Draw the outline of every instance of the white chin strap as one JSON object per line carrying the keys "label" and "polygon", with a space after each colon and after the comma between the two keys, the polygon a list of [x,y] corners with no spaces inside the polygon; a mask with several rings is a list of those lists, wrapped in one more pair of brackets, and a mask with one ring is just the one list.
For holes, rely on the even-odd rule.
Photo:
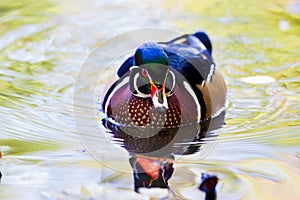
{"label": "white chin strap", "polygon": [[167,110],[168,108],[168,104],[165,92],[163,90],[163,101],[161,104],[158,100],[158,96],[157,92],[153,97],[152,100],[155,108],[159,110]]}

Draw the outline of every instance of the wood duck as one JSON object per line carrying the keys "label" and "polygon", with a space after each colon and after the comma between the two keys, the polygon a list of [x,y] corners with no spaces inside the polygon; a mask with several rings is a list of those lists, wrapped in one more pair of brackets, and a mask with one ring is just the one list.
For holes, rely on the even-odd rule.
{"label": "wood duck", "polygon": [[[137,48],[133,56],[129,57],[121,66],[117,72],[119,79],[108,90],[103,100],[102,107],[108,118],[116,124],[131,128],[168,129],[176,128],[200,122],[211,118],[217,115],[224,109],[226,98],[226,86],[222,76],[217,69],[212,56],[212,45],[206,33],[202,32],[197,32],[193,34],[187,34],[166,42],[152,42],[146,43]],[[142,134],[139,129],[136,134]]]}
{"label": "wood duck", "polygon": [[203,32],[197,32],[193,34],[187,34],[166,42],[146,43],[137,48],[134,54],[125,61],[117,71],[119,78],[108,90],[102,102],[102,108],[107,117],[102,120],[104,126],[111,132],[113,136],[131,154],[129,161],[133,169],[135,191],[142,187],[148,188],[152,187],[169,188],[168,181],[174,172],[172,155],[185,155],[197,152],[201,145],[201,139],[205,137],[207,132],[218,128],[224,124],[224,109],[226,98],[226,86],[222,76],[216,68],[212,56],[212,45],[207,35]]}

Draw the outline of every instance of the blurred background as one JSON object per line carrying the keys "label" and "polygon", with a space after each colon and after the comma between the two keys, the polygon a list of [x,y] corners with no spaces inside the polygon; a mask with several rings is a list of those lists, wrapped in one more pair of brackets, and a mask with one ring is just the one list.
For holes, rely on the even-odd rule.
{"label": "blurred background", "polygon": [[[222,129],[215,147],[204,160],[194,156],[180,158],[175,165],[175,172],[169,183],[178,199],[203,199],[203,194],[197,189],[202,171],[216,174],[220,179],[217,189],[218,199],[296,199],[300,197],[300,117],[300,0],[271,0],[259,1],[233,0],[223,1],[219,0],[201,1],[192,0],[182,1],[169,0],[161,1],[115,0],[111,1],[81,0],[72,1],[44,0],[35,1],[31,0],[0,0],[0,148],[2,155],[0,162],[0,170],[3,175],[0,186],[0,199],[86,199],[90,198],[109,199],[126,199],[147,198],[147,195],[139,195],[133,192],[132,174],[114,170],[102,163],[98,162],[89,155],[76,132],[76,128],[73,117],[73,92],[77,76],[83,63],[96,44],[128,31],[140,28],[153,27],[172,30],[182,34],[203,30],[207,32],[213,42],[213,55],[227,82],[229,103],[226,114],[226,124]],[[110,155],[112,160],[118,163],[118,154],[127,154],[120,148]],[[99,148],[109,144],[103,138],[103,143],[99,143]]]}

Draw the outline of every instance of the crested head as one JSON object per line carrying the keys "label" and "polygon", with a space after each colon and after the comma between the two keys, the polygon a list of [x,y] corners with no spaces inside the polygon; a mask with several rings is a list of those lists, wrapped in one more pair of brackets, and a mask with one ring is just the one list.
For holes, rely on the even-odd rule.
{"label": "crested head", "polygon": [[145,73],[150,76],[153,82],[158,85],[162,85],[165,79],[165,77],[169,68],[168,65],[168,57],[166,53],[162,47],[159,44],[155,43],[146,43],[142,45],[136,50],[136,51],[134,55],[134,64],[144,70]]}
{"label": "crested head", "polygon": [[162,85],[166,75],[166,73],[168,69],[168,57],[166,53],[162,47],[159,44],[155,43],[145,43],[138,48],[135,53],[134,58],[135,65],[142,67],[146,69],[148,74],[150,75],[154,83],[157,83],[158,85]]}
{"label": "crested head", "polygon": [[143,97],[151,97],[155,108],[164,112],[168,107],[167,96],[171,94],[174,87],[175,79],[174,74],[169,70],[168,61],[168,56],[164,50],[159,44],[155,43],[145,43],[139,47],[136,51],[134,55],[134,62],[135,66],[131,68],[130,85],[131,90],[136,96]]}
{"label": "crested head", "polygon": [[150,42],[142,45],[136,50],[134,57],[134,64],[138,66],[145,64],[153,64],[155,63],[168,66],[168,57],[166,53],[162,47],[158,44],[156,43]]}

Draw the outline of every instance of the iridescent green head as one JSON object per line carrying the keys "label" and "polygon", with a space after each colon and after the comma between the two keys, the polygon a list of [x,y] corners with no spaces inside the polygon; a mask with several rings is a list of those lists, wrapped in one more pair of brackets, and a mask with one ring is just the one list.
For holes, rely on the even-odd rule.
{"label": "iridescent green head", "polygon": [[130,81],[131,90],[135,95],[140,97],[145,98],[151,97],[153,103],[155,107],[159,110],[164,110],[168,109],[167,97],[171,95],[174,88],[175,82],[175,78],[174,73],[169,70],[168,61],[168,56],[164,50],[159,44],[155,43],[145,43],[136,50],[134,57],[134,64],[135,66],[131,68]]}

